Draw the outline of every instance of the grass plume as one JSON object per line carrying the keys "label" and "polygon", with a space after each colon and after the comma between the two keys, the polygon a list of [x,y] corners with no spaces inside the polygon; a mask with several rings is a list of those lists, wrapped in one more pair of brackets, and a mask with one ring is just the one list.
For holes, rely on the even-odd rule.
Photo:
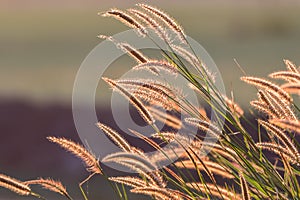
{"label": "grass plume", "polygon": [[16,193],[20,195],[27,196],[31,194],[31,190],[29,186],[24,182],[18,180],[3,174],[0,174],[0,186],[10,190],[15,193]]}
{"label": "grass plume", "polygon": [[87,168],[87,170],[93,173],[100,174],[102,174],[102,170],[100,166],[98,161],[93,154],[92,154],[82,146],[70,140],[63,138],[51,137],[47,137],[47,139],[51,142],[55,143],[59,145],[66,150],[70,152],[82,160],[85,164]]}

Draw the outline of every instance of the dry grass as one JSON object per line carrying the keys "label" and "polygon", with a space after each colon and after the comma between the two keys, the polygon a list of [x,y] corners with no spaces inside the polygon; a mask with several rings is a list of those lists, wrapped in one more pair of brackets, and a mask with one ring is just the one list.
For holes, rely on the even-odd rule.
{"label": "dry grass", "polygon": [[[198,96],[202,98],[213,114],[214,118],[209,118],[203,107],[193,105],[180,90],[172,86],[164,78],[161,82],[150,79],[140,79],[130,80],[126,79],[114,80],[107,78],[103,78],[114,90],[122,94],[138,111],[147,124],[152,125],[154,133],[150,139],[133,130],[130,131],[156,149],[160,153],[150,156],[141,149],[135,147],[125,140],[122,134],[101,123],[96,125],[121,148],[121,152],[114,153],[106,156],[99,162],[96,157],[82,146],[64,138],[47,137],[50,141],[58,144],[63,148],[83,160],[87,169],[92,173],[87,179],[96,174],[104,175],[109,181],[119,183],[112,186],[121,199],[127,199],[126,191],[121,192],[118,184],[127,185],[132,193],[148,195],[154,199],[168,200],[183,199],[193,200],[200,199],[240,199],[244,200],[257,199],[300,199],[299,170],[300,160],[299,145],[294,133],[300,133],[300,123],[298,119],[299,110],[290,94],[300,94],[300,76],[295,64],[288,60],[284,60],[287,70],[273,73],[268,76],[274,79],[282,79],[288,83],[281,85],[266,79],[249,76],[241,77],[241,80],[258,88],[258,99],[249,103],[264,116],[256,116],[259,125],[249,123],[245,115],[245,111],[231,98],[221,93],[214,84],[214,78],[203,62],[194,53],[185,37],[185,33],[175,20],[164,12],[152,6],[144,4],[138,4],[136,9],[130,9],[126,12],[113,8],[102,15],[107,16],[112,16],[126,25],[137,30],[140,35],[151,38],[145,27],[152,29],[169,46],[169,51],[160,51],[167,60],[155,60],[144,55],[129,44],[117,42],[111,36],[100,36],[111,41],[137,61],[137,65],[131,69],[136,70],[145,69],[161,78],[163,70],[172,75],[181,76],[187,80],[187,86],[192,87]],[[71,199],[63,185],[59,182],[51,179],[40,179],[22,182],[0,174],[0,185],[20,195],[34,195],[28,185],[37,184]],[[110,177],[101,170],[100,163],[113,162],[135,171],[139,175]],[[160,131],[155,124],[156,120],[164,122],[170,131]],[[172,159],[176,157],[176,162],[167,166],[159,166],[160,161]],[[164,32],[168,28],[176,35],[172,38]],[[269,151],[275,153],[277,162],[264,151]],[[163,151],[164,144],[175,144],[172,148]],[[172,43],[178,40],[182,43],[179,46]],[[83,198],[88,199],[82,189]],[[225,119],[225,125],[219,123]],[[215,143],[212,139],[218,139]]]}
{"label": "dry grass", "polygon": [[25,183],[21,181],[15,179],[11,177],[1,174],[0,175],[0,186],[8,189],[20,195],[24,195],[26,196],[31,194],[31,190],[29,186]]}

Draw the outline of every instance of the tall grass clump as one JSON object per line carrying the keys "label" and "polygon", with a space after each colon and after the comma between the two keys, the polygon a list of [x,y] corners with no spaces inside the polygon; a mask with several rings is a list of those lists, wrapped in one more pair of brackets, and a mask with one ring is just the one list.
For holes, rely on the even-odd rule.
{"label": "tall grass clump", "polygon": [[[149,78],[122,79],[114,80],[108,77],[101,77],[112,89],[125,97],[137,110],[146,123],[154,129],[151,137],[146,137],[134,130],[130,131],[135,135],[154,148],[157,153],[149,155],[126,140],[122,135],[108,126],[100,122],[96,125],[119,147],[121,151],[108,155],[100,160],[82,146],[64,138],[47,137],[50,141],[56,143],[82,160],[91,175],[86,180],[97,173],[108,179],[120,199],[127,199],[126,192],[121,190],[124,185],[129,187],[130,192],[138,194],[147,195],[153,199],[172,200],[221,199],[225,200],[276,199],[300,199],[299,177],[300,173],[300,161],[299,144],[296,137],[300,132],[300,123],[298,119],[299,107],[295,104],[291,94],[300,95],[300,74],[297,67],[291,61],[285,60],[286,70],[272,73],[268,76],[273,80],[265,78],[246,76],[240,77],[242,81],[257,88],[257,99],[251,100],[249,110],[256,119],[256,123],[252,123],[244,114],[244,110],[231,98],[220,92],[215,84],[214,72],[209,70],[191,47],[181,26],[171,17],[166,13],[155,7],[144,4],[137,4],[135,8],[126,10],[112,9],[100,15],[107,17],[113,17],[136,31],[139,36],[150,38],[157,45],[164,58],[159,60],[149,57],[125,42],[117,42],[113,37],[100,35],[100,38],[110,41],[125,52],[138,63],[131,70],[145,70],[149,73],[158,77],[163,77],[166,73],[174,77],[181,76],[187,81],[188,85],[206,105],[202,107],[196,106],[187,99],[183,91],[163,79],[160,81]],[[32,192],[29,186],[33,184],[38,184],[47,189],[60,194],[71,200],[71,198],[61,183],[50,179],[39,179],[22,182],[0,174],[0,185],[20,195],[31,195],[40,196]],[[111,177],[102,170],[101,164],[111,162],[128,168],[134,171],[136,175],[117,176]],[[153,38],[153,32],[167,45],[168,50],[164,50]],[[159,120],[165,123],[167,130],[160,131],[156,124]],[[210,108],[215,119],[211,120],[205,108]],[[167,166],[162,166],[161,162],[168,160],[175,161]],[[284,80],[284,84],[275,83],[277,79]],[[80,186],[84,198],[88,199],[84,190]],[[168,149],[164,148],[165,145],[176,143]],[[206,140],[207,136],[216,140]]]}

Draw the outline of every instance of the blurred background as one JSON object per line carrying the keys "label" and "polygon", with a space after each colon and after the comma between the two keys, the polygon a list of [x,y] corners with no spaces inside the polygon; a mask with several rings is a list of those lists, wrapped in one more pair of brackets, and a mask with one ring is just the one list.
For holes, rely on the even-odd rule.
{"label": "blurred background", "polygon": [[[77,183],[83,180],[88,174],[84,169],[80,161],[53,144],[48,143],[45,137],[51,135],[70,138],[79,141],[72,117],[71,103],[73,82],[81,63],[91,50],[101,41],[96,36],[100,34],[112,35],[128,28],[114,20],[97,16],[98,11],[104,11],[112,7],[127,8],[132,6],[139,1],[133,0],[67,0],[63,1],[15,0],[0,0],[0,157],[0,172],[9,175],[25,180],[32,179],[36,177],[52,177],[60,180],[70,188],[70,194],[81,199]],[[242,74],[235,63],[235,58],[248,75],[264,76],[273,71],[284,69],[283,59],[289,59],[300,66],[300,1],[240,1],[236,0],[222,1],[189,0],[155,1],[148,2],[157,6],[171,14],[184,28],[186,33],[200,43],[209,53],[217,65],[222,75],[228,93],[233,90],[237,102],[244,106],[248,106],[250,100],[255,97],[254,89],[238,80]],[[89,185],[89,191],[90,199],[117,199],[113,192],[102,177],[94,177]],[[105,87],[100,87],[98,91],[97,103],[97,109],[102,122],[112,123],[110,112],[107,108],[110,96],[109,90]],[[0,199],[16,199],[13,193],[0,188]],[[110,76],[114,77],[114,73],[118,74],[123,65],[110,70]],[[142,199],[142,197],[130,196],[130,199]],[[128,68],[134,62],[128,61]],[[58,195],[51,199],[60,199]]]}

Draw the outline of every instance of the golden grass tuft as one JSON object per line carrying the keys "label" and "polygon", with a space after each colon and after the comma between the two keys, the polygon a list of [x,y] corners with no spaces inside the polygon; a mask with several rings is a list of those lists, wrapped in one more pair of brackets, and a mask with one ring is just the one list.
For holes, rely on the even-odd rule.
{"label": "golden grass tuft", "polygon": [[159,187],[165,187],[165,183],[161,175],[158,171],[158,167],[149,161],[148,161],[147,157],[144,156],[139,154],[133,153],[122,152],[118,152],[106,156],[106,157],[102,159],[102,162],[113,162],[118,163],[131,169],[139,173],[145,177],[150,181],[150,183]]}
{"label": "golden grass tuft", "polygon": [[248,185],[245,179],[243,174],[241,172],[240,175],[240,182],[242,195],[242,199],[245,200],[251,200],[249,189]]}
{"label": "golden grass tuft", "polygon": [[251,84],[256,86],[267,90],[271,90],[278,94],[281,97],[287,102],[292,102],[292,100],[288,93],[287,93],[277,85],[271,82],[261,78],[251,77],[241,77],[241,80],[247,82],[245,83]]}
{"label": "golden grass tuft", "polygon": [[206,183],[204,186],[202,183],[198,182],[190,182],[192,183],[187,183],[187,187],[188,186],[197,190],[201,192],[210,194],[218,199],[231,200],[242,200],[241,196],[225,188],[219,186],[219,185],[210,184]]}
{"label": "golden grass tuft", "polygon": [[123,11],[122,11],[118,9],[112,9],[104,13],[98,13],[100,14],[104,17],[114,17],[116,19],[120,21],[126,25],[132,28],[135,28],[141,36],[145,36],[147,32],[145,28],[135,19],[131,16]]}
{"label": "golden grass tuft", "polygon": [[[184,198],[184,197],[188,197],[182,193],[178,192],[180,191],[175,191],[171,189],[162,188],[154,187],[141,187],[139,188],[131,189],[130,191],[134,193],[150,195],[160,199],[167,200],[183,200]],[[186,199],[193,199],[191,198],[185,198]]]}
{"label": "golden grass tuft", "polygon": [[177,76],[178,74],[178,70],[176,66],[172,63],[167,62],[167,61],[150,60],[146,62],[135,66],[131,69],[136,70],[147,69],[145,70],[153,69],[153,68],[159,72],[162,70],[167,72],[172,75]]}
{"label": "golden grass tuft", "polygon": [[115,81],[111,80],[112,79],[102,77],[103,80],[109,84],[112,88],[117,89],[123,96],[127,98],[134,107],[138,110],[142,117],[147,123],[151,125],[154,124],[155,121],[152,115],[151,114],[140,100],[125,89],[119,84]]}
{"label": "golden grass tuft", "polygon": [[288,60],[284,60],[284,62],[288,70],[292,72],[297,73],[299,74],[299,70],[298,72],[297,67],[295,64]]}
{"label": "golden grass tuft", "polygon": [[66,189],[62,184],[61,182],[53,180],[54,179],[48,178],[46,179],[40,178],[39,179],[27,181],[25,183],[29,185],[40,185],[44,188],[48,190],[62,195],[63,196],[67,197],[68,199],[72,199],[71,198],[68,193]]}
{"label": "golden grass tuft", "polygon": [[180,161],[176,161],[178,162],[174,163],[178,168],[182,168],[186,169],[195,170],[195,168],[200,170],[204,171],[208,170],[211,174],[216,175],[218,175],[224,178],[230,179],[234,178],[229,169],[226,169],[218,163],[203,159],[202,162],[198,161],[186,160]]}
{"label": "golden grass tuft", "polygon": [[284,129],[296,132],[296,133],[300,134],[300,122],[298,120],[294,120],[278,119],[272,119],[274,120],[270,120],[270,122]]}
{"label": "golden grass tuft", "polygon": [[70,152],[82,160],[85,164],[87,168],[87,170],[93,173],[100,174],[102,174],[102,170],[97,159],[96,159],[94,155],[87,150],[82,146],[70,140],[63,138],[51,137],[47,137],[47,139],[51,142],[55,143],[59,145],[66,150]]}
{"label": "golden grass tuft", "polygon": [[111,128],[99,122],[98,124],[97,122],[97,126],[108,136],[122,149],[127,152],[132,152],[133,148],[120,134]]}
{"label": "golden grass tuft", "polygon": [[281,85],[281,88],[285,91],[291,94],[295,94],[300,95],[300,83],[288,83]]}
{"label": "golden grass tuft", "polygon": [[184,32],[182,27],[172,18],[167,14],[159,9],[149,5],[140,3],[136,5],[146,10],[157,17],[163,22],[172,30],[177,34],[178,38],[182,43],[186,43],[186,40]]}
{"label": "golden grass tuft", "polygon": [[150,16],[143,12],[136,9],[128,9],[128,11],[136,16],[147,24],[148,26],[149,27],[154,30],[157,35],[164,41],[170,42],[170,39],[166,32],[160,24]]}
{"label": "golden grass tuft", "polygon": [[20,195],[27,196],[31,194],[31,190],[30,188],[26,183],[8,176],[3,174],[0,174],[0,187],[3,187],[11,191]]}

